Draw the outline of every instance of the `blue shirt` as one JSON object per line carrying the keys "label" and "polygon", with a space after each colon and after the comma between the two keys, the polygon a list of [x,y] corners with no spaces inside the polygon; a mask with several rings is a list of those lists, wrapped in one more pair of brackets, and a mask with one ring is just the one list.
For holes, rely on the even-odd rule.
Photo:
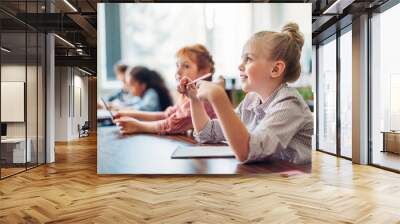
{"label": "blue shirt", "polygon": [[129,107],[132,108],[136,110],[145,111],[161,111],[161,107],[159,98],[158,93],[152,88],[148,88],[150,89],[147,89],[142,97],[139,97],[141,98]]}
{"label": "blue shirt", "polygon": [[139,99],[140,101],[140,97],[134,96],[127,91],[126,91],[122,89],[112,95],[108,98],[108,102],[112,102],[117,104],[123,107],[129,107],[136,103]]}

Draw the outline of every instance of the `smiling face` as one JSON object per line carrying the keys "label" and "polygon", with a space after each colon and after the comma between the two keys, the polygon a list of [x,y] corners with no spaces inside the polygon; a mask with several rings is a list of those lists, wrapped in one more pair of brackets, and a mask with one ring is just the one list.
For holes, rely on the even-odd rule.
{"label": "smiling face", "polygon": [[260,48],[255,44],[246,44],[243,50],[242,57],[242,62],[239,66],[240,76],[242,83],[242,89],[246,92],[258,92],[265,88],[266,84],[271,81],[272,72],[274,63],[268,60],[264,54],[262,54],[261,50],[256,50]]}

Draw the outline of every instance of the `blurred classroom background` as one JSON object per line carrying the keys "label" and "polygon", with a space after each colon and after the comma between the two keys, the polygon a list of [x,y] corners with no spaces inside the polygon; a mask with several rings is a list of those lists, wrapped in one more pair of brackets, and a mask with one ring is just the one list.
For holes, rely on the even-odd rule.
{"label": "blurred classroom background", "polygon": [[301,60],[302,68],[301,79],[291,85],[296,87],[309,105],[313,110],[313,98],[314,86],[312,74],[311,11],[311,4],[213,4],[202,3],[188,4],[176,4],[172,3],[160,4],[148,4],[144,3],[134,4],[129,3],[111,4],[98,4],[98,96],[106,96],[121,88],[121,83],[117,81],[113,69],[115,63],[122,61],[131,65],[143,65],[156,70],[162,75],[173,95],[176,95],[175,89],[176,85],[175,75],[176,65],[175,53],[180,48],[186,45],[201,43],[209,49],[213,56],[216,68],[215,77],[222,75],[226,78],[226,89],[234,106],[245,96],[241,90],[238,68],[241,58],[242,47],[250,36],[258,31],[267,30],[279,31],[287,22],[297,22],[305,38]]}

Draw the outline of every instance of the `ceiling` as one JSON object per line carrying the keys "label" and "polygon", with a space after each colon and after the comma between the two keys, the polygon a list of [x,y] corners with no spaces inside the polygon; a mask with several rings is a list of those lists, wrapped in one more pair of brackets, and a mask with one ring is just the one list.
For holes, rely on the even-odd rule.
{"label": "ceiling", "polygon": [[[14,55],[25,54],[25,28],[29,31],[50,32],[56,33],[60,38],[55,38],[56,65],[71,65],[83,67],[95,73],[96,71],[96,38],[97,19],[96,4],[100,2],[155,2],[153,1],[120,1],[116,0],[112,1],[98,0],[47,0],[48,4],[46,7],[45,0],[0,0],[0,25],[2,32],[2,46],[15,49]],[[330,35],[336,31],[337,27],[349,25],[346,23],[351,23],[352,17],[368,10],[373,10],[389,0],[297,0],[279,1],[275,0],[259,1],[255,0],[250,2],[266,2],[275,3],[280,2],[303,3],[312,3],[312,9],[313,15],[312,20],[313,42],[314,44]],[[35,52],[36,47],[35,43],[30,43],[30,38],[28,38],[28,54]],[[70,44],[67,43],[61,39],[67,40]],[[188,2],[186,1],[173,1],[176,2]],[[52,13],[49,13],[51,8]]]}
{"label": "ceiling", "polygon": [[[45,0],[0,0],[0,25],[2,33],[2,45],[12,50],[2,59],[14,62],[24,60],[25,56],[28,59],[36,57],[37,45],[29,42],[38,42],[31,39],[36,37],[36,33],[49,32],[53,32],[58,35],[55,39],[55,45],[56,65],[71,65],[78,66],[94,74],[96,73],[96,43],[97,45],[96,36],[97,19],[96,4],[101,1],[91,0],[47,0],[47,5]],[[25,30],[35,33],[35,35],[28,34],[25,39]],[[28,45],[24,42],[28,40]],[[3,51],[1,55],[6,55]],[[39,45],[40,48],[44,46]]]}

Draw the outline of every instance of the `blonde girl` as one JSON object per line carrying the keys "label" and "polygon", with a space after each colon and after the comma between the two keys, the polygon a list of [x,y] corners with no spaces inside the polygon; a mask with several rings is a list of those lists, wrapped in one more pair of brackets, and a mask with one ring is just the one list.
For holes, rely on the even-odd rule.
{"label": "blonde girl", "polygon": [[[245,98],[234,111],[223,88],[219,85],[211,82],[203,81],[198,82],[196,86],[188,84],[188,79],[181,80],[180,89],[185,89],[184,94],[189,95],[196,139],[201,142],[216,142],[227,140],[239,161],[244,163],[257,161],[274,160],[283,160],[298,164],[310,163],[311,159],[311,140],[313,132],[313,116],[307,105],[295,88],[288,87],[287,83],[296,81],[299,77],[301,72],[300,60],[301,52],[304,40],[297,24],[289,23],[283,27],[281,32],[262,31],[255,34],[248,40],[243,49],[242,61],[238,68],[243,90],[248,93]],[[202,107],[203,100],[211,103],[217,115],[217,119],[210,118]]]}

